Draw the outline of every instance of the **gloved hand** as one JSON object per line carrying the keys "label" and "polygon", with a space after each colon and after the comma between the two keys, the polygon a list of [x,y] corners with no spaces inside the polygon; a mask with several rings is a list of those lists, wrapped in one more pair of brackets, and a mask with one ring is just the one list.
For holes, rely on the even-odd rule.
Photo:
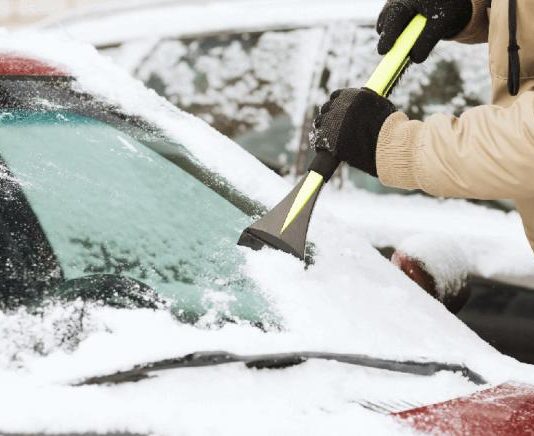
{"label": "gloved hand", "polygon": [[379,54],[384,55],[391,49],[399,36],[416,14],[421,14],[427,18],[427,25],[421,36],[412,49],[410,56],[411,60],[416,63],[421,63],[427,59],[430,53],[440,40],[452,38],[464,30],[471,19],[473,11],[472,0],[388,0],[377,20],[377,30],[380,35],[378,46]]}
{"label": "gloved hand", "polygon": [[332,153],[340,160],[377,178],[376,157],[376,150],[379,133],[386,118],[396,110],[394,105],[387,99],[370,90],[363,88],[361,89],[344,89],[334,92],[327,103],[323,105],[318,116],[315,120],[310,136],[310,143],[313,148],[327,150]]}

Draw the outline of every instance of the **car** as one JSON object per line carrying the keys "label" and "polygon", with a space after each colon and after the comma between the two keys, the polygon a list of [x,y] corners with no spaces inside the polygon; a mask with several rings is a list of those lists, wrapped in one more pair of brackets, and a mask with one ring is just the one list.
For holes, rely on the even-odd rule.
{"label": "car", "polygon": [[[307,266],[292,256],[269,249],[255,251],[235,245],[242,230],[287,193],[291,185],[204,121],[181,111],[101,56],[90,46],[37,33],[17,33],[0,37],[0,129],[2,236],[0,336],[0,431],[4,434],[267,434],[289,433],[384,434],[411,432],[435,422],[435,430],[458,422],[476,428],[532,429],[533,368],[498,352],[384,258],[350,220],[327,209],[334,196],[327,196],[315,213],[310,231],[312,261]],[[510,221],[501,231],[515,234],[514,216],[470,205],[488,227]],[[466,402],[478,412],[464,418],[460,406]],[[495,411],[489,420],[487,407]]]}

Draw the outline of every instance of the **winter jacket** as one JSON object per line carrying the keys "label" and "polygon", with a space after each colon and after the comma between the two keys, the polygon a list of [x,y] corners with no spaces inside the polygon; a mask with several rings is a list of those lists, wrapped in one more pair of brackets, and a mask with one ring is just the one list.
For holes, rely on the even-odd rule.
{"label": "winter jacket", "polygon": [[534,22],[534,0],[517,0],[517,36],[520,65],[518,96],[512,96],[509,90],[509,0],[473,0],[473,18],[465,30],[455,38],[458,42],[471,43],[489,42],[490,68],[492,82],[493,104],[470,109],[459,117],[441,114],[431,116],[425,122],[408,120],[405,114],[396,112],[387,118],[380,132],[377,147],[377,170],[382,183],[389,186],[407,189],[420,189],[434,196],[488,200],[501,199],[514,199],[521,216],[529,242],[534,250],[534,32],[531,27]]}

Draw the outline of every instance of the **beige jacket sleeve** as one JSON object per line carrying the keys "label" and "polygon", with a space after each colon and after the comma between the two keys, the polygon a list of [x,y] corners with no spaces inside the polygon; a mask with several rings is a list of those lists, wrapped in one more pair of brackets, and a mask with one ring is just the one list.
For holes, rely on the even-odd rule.
{"label": "beige jacket sleeve", "polygon": [[409,189],[421,189],[434,196],[482,199],[523,199],[534,198],[534,91],[523,93],[512,105],[506,108],[491,105],[478,107],[467,111],[459,118],[448,115],[433,115],[426,122],[410,121],[401,111],[391,115],[386,121],[380,133],[377,149],[377,166],[380,179],[386,185]]}
{"label": "beige jacket sleeve", "polygon": [[483,43],[488,41],[488,36],[489,22],[487,10],[487,0],[472,0],[473,8],[473,13],[472,18],[467,26],[460,34],[452,39],[458,42],[470,44]]}
{"label": "beige jacket sleeve", "polygon": [[529,240],[534,250],[534,91],[523,93],[510,107],[492,106],[481,106],[467,111],[459,118],[448,115],[433,115],[426,122],[408,120],[405,114],[397,112],[388,117],[380,133],[377,148],[377,168],[380,180],[386,185],[406,189],[420,189],[434,196],[481,199],[515,199]]}

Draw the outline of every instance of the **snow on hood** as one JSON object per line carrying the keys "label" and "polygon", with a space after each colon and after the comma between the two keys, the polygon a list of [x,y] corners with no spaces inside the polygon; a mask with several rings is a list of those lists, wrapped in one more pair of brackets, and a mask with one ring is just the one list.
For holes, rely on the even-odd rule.
{"label": "snow on hood", "polygon": [[[18,357],[17,364],[21,366],[15,378],[9,364],[0,374],[11,392],[26,392],[56,394],[62,399],[83,396],[84,406],[95,411],[102,404],[115,404],[117,400],[105,402],[93,387],[85,389],[86,397],[79,393],[50,391],[48,383],[64,383],[80,377],[128,368],[136,363],[177,356],[200,350],[223,350],[246,354],[305,350],[368,354],[379,357],[431,360],[465,364],[491,381],[496,382],[512,379],[529,381],[530,368],[498,353],[379,255],[364,237],[362,230],[346,221],[334,217],[326,210],[327,202],[319,209],[311,225],[310,234],[318,249],[315,265],[305,270],[300,262],[285,254],[267,249],[257,253],[241,247],[246,259],[245,270],[268,296],[284,321],[284,331],[265,333],[246,325],[229,325],[217,330],[207,330],[177,323],[165,312],[115,310],[102,308],[89,311],[90,329],[71,350],[60,348],[41,358],[30,351]],[[179,110],[102,57],[92,47],[39,34],[11,35],[5,34],[0,37],[0,51],[33,56],[68,70],[77,78],[77,86],[120,107],[127,113],[141,116],[158,126],[177,142],[185,146],[209,167],[223,175],[239,189],[253,198],[271,206],[281,199],[290,188],[288,184],[231,141],[200,120]],[[9,406],[14,414],[0,414],[0,429],[27,430],[28,412],[15,407],[16,401]],[[8,343],[16,335],[15,317],[0,318],[0,345]],[[38,423],[56,423],[52,428],[70,429],[75,421],[66,416],[65,421],[53,421],[48,407],[33,415]],[[57,323],[57,313],[52,310],[54,322],[43,322],[49,328],[30,328],[34,336],[44,335],[44,343],[53,345],[54,339],[47,338]],[[141,384],[125,387],[117,398],[127,402],[136,389],[158,390],[152,385]],[[343,411],[352,421],[362,419],[362,412]],[[317,365],[314,378],[322,377],[325,366]],[[184,394],[192,395],[196,388],[192,383]],[[132,411],[124,404],[119,410],[123,415]],[[137,431],[147,431],[146,422],[136,427]],[[332,381],[333,385],[340,383],[347,374]],[[203,370],[190,371],[198,377]],[[67,420],[71,426],[61,426]],[[12,316],[28,317],[21,313]]]}
{"label": "snow on hood", "polygon": [[[534,288],[534,256],[525,234],[519,214],[515,211],[508,213],[483,207],[457,199],[442,200],[416,195],[407,196],[395,195],[376,195],[364,190],[349,187],[341,191],[328,188],[324,194],[324,200],[318,205],[318,209],[335,208],[338,219],[351,223],[361,231],[363,236],[377,247],[391,246],[401,248],[405,245],[410,245],[411,255],[422,259],[441,276],[451,272],[447,262],[452,261],[455,267],[465,259],[464,266],[470,274]],[[451,259],[447,250],[462,250]],[[409,241],[416,237],[417,247]],[[444,268],[449,271],[437,271]],[[441,277],[446,282],[448,277]]]}
{"label": "snow on hood", "polygon": [[103,45],[148,38],[171,36],[187,36],[201,33],[275,28],[307,26],[328,22],[351,19],[366,24],[373,23],[378,15],[383,3],[376,0],[332,0],[326,9],[323,0],[256,0],[254,1],[240,1],[212,2],[197,4],[179,4],[130,8],[106,13],[104,9],[96,13],[83,15],[77,19],[73,17],[58,21],[42,23],[39,27],[53,30],[96,45]]}

